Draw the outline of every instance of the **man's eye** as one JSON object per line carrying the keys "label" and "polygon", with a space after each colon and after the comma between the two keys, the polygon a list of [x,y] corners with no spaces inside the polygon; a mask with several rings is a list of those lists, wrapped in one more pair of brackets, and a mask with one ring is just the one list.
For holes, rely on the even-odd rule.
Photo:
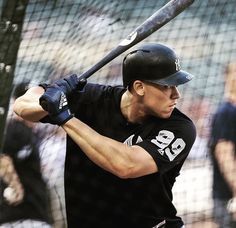
{"label": "man's eye", "polygon": [[173,86],[164,85],[163,88],[165,89],[169,89]]}
{"label": "man's eye", "polygon": [[164,85],[163,88],[166,89],[170,89],[177,88],[177,86],[172,86]]}

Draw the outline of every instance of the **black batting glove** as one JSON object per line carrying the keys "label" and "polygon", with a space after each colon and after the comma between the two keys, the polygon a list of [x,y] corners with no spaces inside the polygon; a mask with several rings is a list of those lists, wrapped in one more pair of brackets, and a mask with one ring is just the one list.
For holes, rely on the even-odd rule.
{"label": "black batting glove", "polygon": [[53,84],[54,84],[60,87],[60,88],[65,94],[66,95],[70,95],[73,91],[77,90],[78,83],[78,81],[79,83],[78,78],[76,74],[71,74],[73,75],[70,75],[62,79],[60,79],[54,82]]}
{"label": "black batting glove", "polygon": [[73,92],[77,90],[80,91],[83,89],[87,82],[87,80],[85,79],[81,79],[79,80],[77,75],[75,74],[71,74],[73,75],[66,76],[65,78],[56,80],[56,81],[51,84],[41,83],[39,86],[43,87],[45,91],[46,91],[48,87],[52,85],[56,85],[60,87],[61,89],[65,94],[67,96],[71,95],[72,93]]}
{"label": "black batting glove", "polygon": [[42,108],[49,113],[50,118],[53,122],[53,123],[58,125],[62,125],[72,118],[73,116],[69,110],[67,98],[63,90],[57,85],[49,85],[43,95],[40,97],[39,102]]}
{"label": "black batting glove", "polygon": [[77,75],[76,74],[72,74],[62,79],[60,79],[54,82],[53,84],[55,84],[59,86],[66,95],[67,96],[71,94],[73,92],[77,90],[82,90],[86,84],[87,83],[86,79],[79,80]]}

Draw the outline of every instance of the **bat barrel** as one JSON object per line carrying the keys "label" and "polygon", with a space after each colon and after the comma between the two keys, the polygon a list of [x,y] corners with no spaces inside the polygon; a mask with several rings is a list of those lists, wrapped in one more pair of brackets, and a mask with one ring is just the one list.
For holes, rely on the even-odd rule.
{"label": "bat barrel", "polygon": [[133,45],[139,42],[147,37],[166,24],[182,12],[195,1],[193,0],[172,0],[166,4],[147,19],[138,27],[136,28],[137,36],[135,40],[133,41]]}

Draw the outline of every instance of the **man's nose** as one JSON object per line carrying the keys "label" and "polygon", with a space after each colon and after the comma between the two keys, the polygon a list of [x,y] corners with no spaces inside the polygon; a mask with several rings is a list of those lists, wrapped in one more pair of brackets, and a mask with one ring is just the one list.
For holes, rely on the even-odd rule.
{"label": "man's nose", "polygon": [[172,89],[172,94],[171,98],[174,99],[178,99],[182,96],[181,95],[177,87],[175,86],[173,86]]}

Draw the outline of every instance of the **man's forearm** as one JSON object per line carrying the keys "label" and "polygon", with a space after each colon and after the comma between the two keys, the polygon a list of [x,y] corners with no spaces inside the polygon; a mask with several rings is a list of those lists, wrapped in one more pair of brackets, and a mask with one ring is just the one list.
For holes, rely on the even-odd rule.
{"label": "man's forearm", "polygon": [[[123,147],[128,147],[118,142],[116,143],[119,144],[114,147],[115,142],[111,143],[110,139],[106,138],[99,134],[89,127],[82,122],[77,119],[73,118],[72,120],[67,122],[63,127],[63,128],[67,133],[80,147],[91,160],[104,169],[111,172],[116,175],[120,172],[118,171],[119,163],[121,163],[128,160],[128,158],[124,159],[123,157],[119,155],[119,151],[113,153],[114,150],[118,150],[118,148]],[[107,152],[109,148],[110,153]]]}
{"label": "man's forearm", "polygon": [[3,195],[5,200],[10,204],[15,205],[19,204],[23,200],[24,196],[24,188],[17,173],[15,169],[14,164],[12,160],[8,155],[4,154],[0,154],[0,180],[3,180],[7,187],[4,190]]}
{"label": "man's forearm", "polygon": [[157,172],[157,168],[156,164],[151,156],[142,148],[138,146],[128,146],[122,143],[107,137],[101,135],[79,120],[75,118],[73,118],[62,126],[65,131],[84,152],[92,161],[102,168],[110,172],[119,177],[124,178],[133,178],[143,176],[152,173]]}
{"label": "man's forearm", "polygon": [[216,156],[216,157],[221,171],[230,187],[231,188],[234,195],[236,198],[236,165],[235,152],[235,148],[232,142],[223,140],[217,143],[215,150]]}
{"label": "man's forearm", "polygon": [[0,179],[1,179],[8,185],[13,185],[14,182],[19,182],[19,178],[14,167],[12,160],[9,156],[3,154],[1,155],[0,156]]}

